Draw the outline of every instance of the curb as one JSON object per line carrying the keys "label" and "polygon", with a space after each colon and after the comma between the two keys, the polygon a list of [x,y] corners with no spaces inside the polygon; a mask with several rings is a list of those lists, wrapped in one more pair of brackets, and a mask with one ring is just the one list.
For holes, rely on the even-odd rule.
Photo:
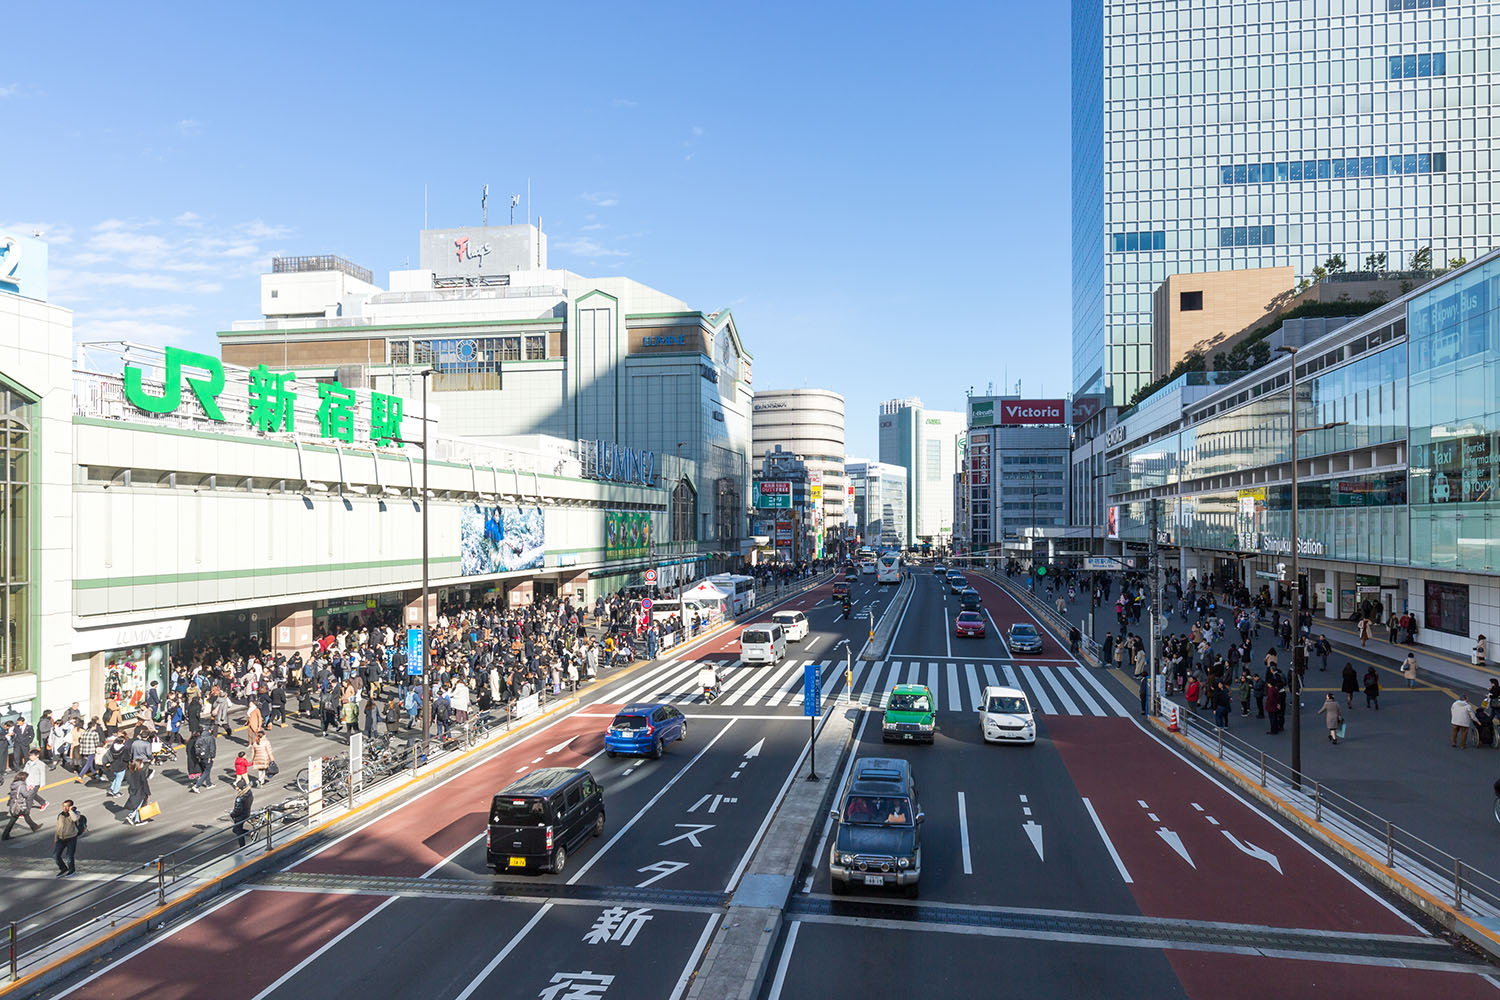
{"label": "curb", "polygon": [[1417,908],[1448,931],[1464,938],[1492,959],[1500,960],[1500,929],[1493,929],[1432,894],[1269,789],[1262,788],[1251,776],[1179,733],[1171,733],[1159,718],[1153,717],[1149,721],[1156,736],[1176,746],[1228,779],[1245,792],[1349,862],[1388,891]]}
{"label": "curb", "polygon": [[884,613],[872,636],[860,651],[859,656],[860,660],[879,660],[884,656],[904,615],[915,588],[914,577],[908,573],[903,579],[897,593]]}

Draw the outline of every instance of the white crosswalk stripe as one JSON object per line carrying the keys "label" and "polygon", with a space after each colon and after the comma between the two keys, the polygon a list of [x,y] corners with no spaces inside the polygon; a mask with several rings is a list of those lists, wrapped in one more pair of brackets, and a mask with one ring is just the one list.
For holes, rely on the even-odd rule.
{"label": "white crosswalk stripe", "polygon": [[[899,683],[925,684],[932,692],[941,711],[970,712],[979,704],[984,686],[1017,686],[1027,694],[1037,712],[1042,715],[1129,716],[1127,705],[1086,667],[1028,663],[977,664],[953,660],[919,661],[854,661],[852,690],[860,704],[885,709],[891,690]],[[722,672],[721,695],[715,707],[761,708],[800,711],[802,707],[805,663],[815,662],[820,672],[825,703],[843,696],[846,683],[845,659],[804,660],[790,659],[773,666],[746,667],[735,661],[718,660]],[[703,706],[697,679],[700,660],[673,660],[655,666],[639,677],[632,677],[607,699],[619,703],[662,701]]]}

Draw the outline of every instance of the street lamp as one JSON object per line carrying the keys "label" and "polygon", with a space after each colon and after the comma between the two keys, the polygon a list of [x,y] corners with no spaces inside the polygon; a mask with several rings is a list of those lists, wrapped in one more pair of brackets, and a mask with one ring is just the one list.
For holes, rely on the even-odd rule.
{"label": "street lamp", "polygon": [[1290,434],[1290,459],[1291,507],[1289,541],[1291,569],[1291,591],[1292,673],[1296,689],[1292,705],[1292,741],[1291,755],[1292,785],[1294,790],[1300,789],[1301,775],[1301,743],[1300,714],[1302,690],[1302,676],[1298,669],[1303,652],[1300,622],[1299,526],[1298,473],[1298,441],[1300,434],[1346,425],[1347,421],[1330,422],[1299,431],[1297,424],[1297,346],[1283,345],[1275,349],[1291,356],[1289,396]]}
{"label": "street lamp", "polygon": [[423,476],[421,510],[422,562],[422,587],[421,610],[422,632],[422,716],[423,758],[430,756],[431,707],[429,594],[430,588],[429,509],[430,498],[428,484],[431,424],[429,415],[427,394],[429,377],[436,373],[433,368],[428,368],[419,373],[422,378],[422,415],[423,437],[420,442],[398,437],[399,443],[419,446],[423,452],[422,461]]}
{"label": "street lamp", "polygon": [[677,604],[679,620],[679,626],[686,626],[685,610],[682,605],[683,584],[685,571],[684,558],[684,542],[679,536],[679,522],[680,518],[676,502],[679,497],[683,478],[682,469],[681,450],[686,442],[676,442],[676,463],[677,477],[672,496],[669,500],[671,515],[673,540],[677,543],[678,557],[676,576],[678,585],[677,596]]}

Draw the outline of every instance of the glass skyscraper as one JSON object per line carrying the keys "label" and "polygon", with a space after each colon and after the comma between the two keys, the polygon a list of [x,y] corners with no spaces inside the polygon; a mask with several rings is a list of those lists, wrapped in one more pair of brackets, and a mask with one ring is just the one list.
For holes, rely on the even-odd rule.
{"label": "glass skyscraper", "polygon": [[1500,98],[1492,63],[1500,0],[1072,0],[1072,170],[1073,384],[1075,393],[1108,392],[1107,401],[1122,405],[1151,378],[1152,290],[1173,273],[1292,265],[1301,277],[1333,255],[1342,255],[1349,271],[1361,270],[1368,257],[1385,254],[1382,270],[1412,268],[1417,251],[1430,247],[1431,267],[1443,268],[1452,257],[1475,258],[1494,246],[1491,117]]}

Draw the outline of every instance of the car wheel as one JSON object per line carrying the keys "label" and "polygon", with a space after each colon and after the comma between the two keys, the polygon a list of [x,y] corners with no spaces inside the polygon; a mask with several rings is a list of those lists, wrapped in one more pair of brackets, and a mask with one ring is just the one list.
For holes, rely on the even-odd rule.
{"label": "car wheel", "polygon": [[615,751],[611,750],[606,750],[607,758],[612,759],[616,758],[617,755]]}
{"label": "car wheel", "polygon": [[688,730],[686,722],[684,722],[681,727],[677,740],[682,741],[686,739]]}
{"label": "car wheel", "polygon": [[559,845],[555,848],[552,860],[551,870],[553,874],[563,874],[565,870],[567,862],[567,852],[565,846]]}
{"label": "car wheel", "polygon": [[651,756],[653,760],[659,760],[663,755],[663,744],[662,739],[658,736],[655,740],[652,747]]}
{"label": "car wheel", "polygon": [[904,889],[905,898],[913,900],[917,899],[919,894],[919,887],[917,883],[909,883]]}
{"label": "car wheel", "polygon": [[847,891],[847,884],[837,879],[831,879],[830,888],[833,895],[844,895]]}
{"label": "car wheel", "polygon": [[597,838],[603,835],[606,825],[606,818],[602,809],[596,818],[593,829],[592,835]]}

